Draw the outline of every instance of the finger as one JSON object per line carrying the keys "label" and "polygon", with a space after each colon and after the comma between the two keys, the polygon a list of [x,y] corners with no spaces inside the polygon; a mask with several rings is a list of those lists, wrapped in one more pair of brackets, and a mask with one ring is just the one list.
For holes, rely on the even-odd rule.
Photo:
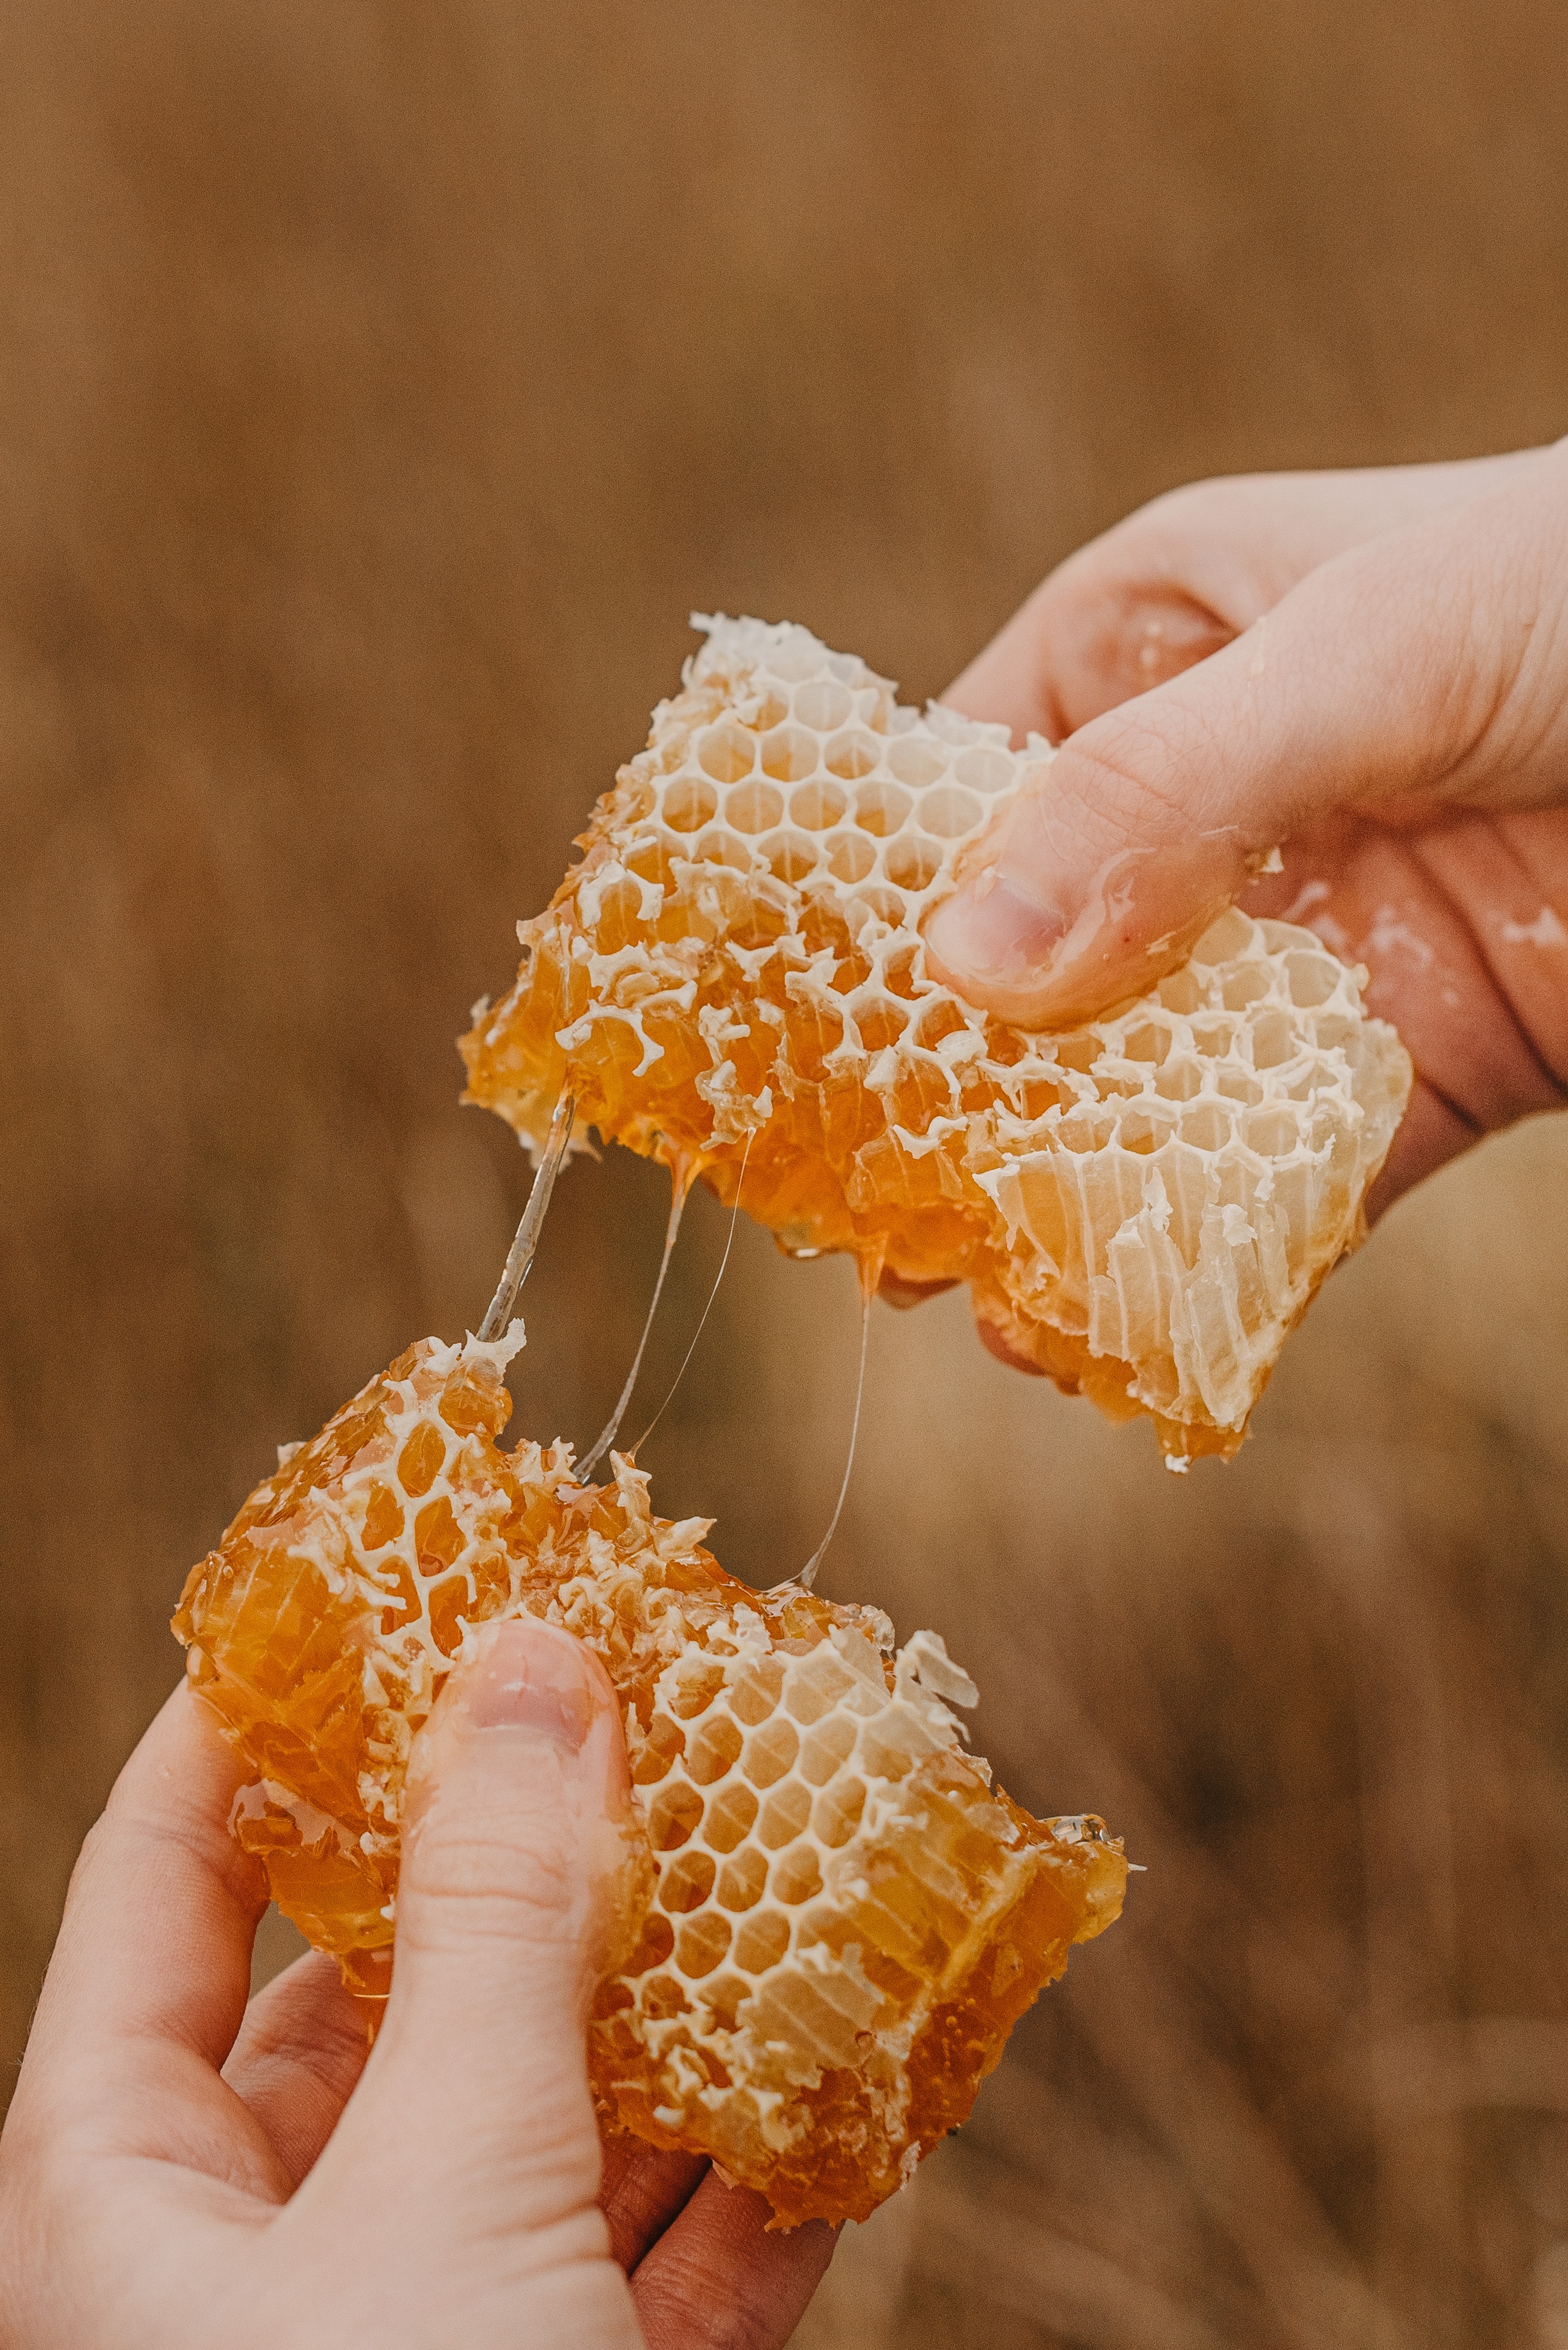
{"label": "finger", "polygon": [[227,1834],[228,1808],[244,1773],[210,1714],[182,1684],[164,1705],[123,1770],[77,1865],[16,2095],[24,2116],[33,2100],[57,2115],[67,2106],[78,2117],[97,2114],[119,2141],[127,2126],[151,2149],[166,2127],[182,2125],[187,2094],[202,2075],[213,2087],[244,2012],[254,1931],[267,1898],[261,1869]]}
{"label": "finger", "polygon": [[1530,451],[1453,463],[1221,478],[1188,485],[1154,501],[1068,558],[1040,586],[941,699],[968,716],[1008,723],[1018,741],[1033,730],[1056,743],[1111,708],[1167,681],[1220,648],[1255,622],[1314,569],[1345,551],[1501,485],[1542,452]]}
{"label": "finger", "polygon": [[393,1982],[386,2017],[358,2091],[312,2180],[364,2177],[389,2145],[402,2148],[414,2167],[400,2173],[400,2192],[417,2189],[427,2220],[472,2233],[545,2230],[586,2218],[585,2245],[604,2254],[605,2227],[594,2208],[601,2160],[585,2060],[587,2004],[609,1941],[614,1898],[624,1887],[633,1816],[624,1743],[614,1691],[593,1655],[568,1634],[526,1617],[488,1627],[475,1658],[454,1671],[416,1745],[407,1794]]}
{"label": "finger", "polygon": [[691,2199],[710,2168],[705,2158],[656,2150],[629,2135],[617,2135],[605,2143],[603,2170],[598,2202],[609,2230],[611,2256],[629,2273]]}
{"label": "finger", "polygon": [[1250,910],[1307,923],[1345,961],[1367,967],[1366,1008],[1395,1024],[1417,1063],[1418,1084],[1367,1206],[1374,1217],[1413,1184],[1485,1134],[1568,1101],[1568,808],[1503,817],[1457,816],[1404,836],[1373,824],[1341,821],[1293,843],[1280,874],[1253,885],[1244,899]]}
{"label": "finger", "polygon": [[223,2076],[265,2131],[293,2186],[307,2176],[327,2141],[364,2068],[368,2043],[363,2009],[344,1988],[336,1960],[313,1951],[300,1958],[251,2001]]}
{"label": "finger", "polygon": [[1179,962],[1280,841],[1347,809],[1402,822],[1443,803],[1525,806],[1560,795],[1568,767],[1568,452],[1554,452],[1498,489],[1419,527],[1379,539],[1313,572],[1263,622],[1190,671],[1084,727],[1005,815],[956,893],[936,907],[925,932],[935,970],[965,996],[1024,1026],[1064,1025],[1145,990]]}
{"label": "finger", "polygon": [[[1494,820],[1460,816],[1407,837],[1371,824],[1336,826],[1292,846],[1282,872],[1248,894],[1248,906],[1306,921],[1345,961],[1367,966],[1366,1008],[1397,1026],[1426,1082],[1449,1102],[1477,1136],[1535,1112],[1561,1107],[1568,1076],[1568,928],[1510,853]],[[1568,836],[1568,810],[1552,819]]]}
{"label": "finger", "polygon": [[1383,1169],[1367,1192],[1364,1210],[1369,1227],[1407,1191],[1480,1139],[1478,1130],[1436,1091],[1417,1079]]}
{"label": "finger", "polygon": [[742,2188],[729,2188],[711,2170],[680,2217],[633,2272],[630,2288],[648,2350],[778,2350],[788,2341],[831,2260],[838,2231],[819,2220],[792,2230],[768,2232],[769,2208],[762,2197]]}

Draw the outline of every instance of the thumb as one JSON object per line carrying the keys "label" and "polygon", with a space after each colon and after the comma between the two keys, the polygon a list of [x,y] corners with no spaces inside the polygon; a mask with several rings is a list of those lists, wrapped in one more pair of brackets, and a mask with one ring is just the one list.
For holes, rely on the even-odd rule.
{"label": "thumb", "polygon": [[351,2112],[357,2137],[392,2128],[436,2205],[452,2212],[459,2232],[549,2229],[590,2209],[598,2188],[599,2144],[587,2075],[586,2020],[593,1988],[618,1939],[618,1910],[636,1887],[639,1850],[618,1701],[598,1660],[571,1635],[527,1617],[483,1628],[474,1653],[453,1671],[415,1746],[408,1777],[393,1983],[387,2015]]}
{"label": "thumb", "polygon": [[1064,1026],[1147,989],[1174,967],[1280,843],[1310,825],[1349,810],[1406,824],[1440,805],[1523,806],[1561,795],[1568,760],[1568,455],[1559,447],[1501,490],[1323,564],[1235,641],[1177,678],[1083,726],[1032,778],[924,927],[936,972],[966,997],[1023,1026]]}

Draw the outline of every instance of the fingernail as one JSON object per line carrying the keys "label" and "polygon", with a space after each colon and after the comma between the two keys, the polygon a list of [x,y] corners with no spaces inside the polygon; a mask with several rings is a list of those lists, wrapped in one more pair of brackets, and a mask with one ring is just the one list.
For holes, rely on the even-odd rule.
{"label": "fingernail", "polygon": [[462,1702],[477,1728],[524,1728],[545,1733],[566,1753],[579,1754],[607,1699],[607,1688],[589,1652],[568,1633],[532,1618],[508,1621],[490,1627],[476,1656],[462,1668]]}
{"label": "fingernail", "polygon": [[928,944],[961,993],[965,980],[982,986],[1014,984],[1030,977],[1037,981],[1069,926],[1061,907],[1043,903],[1023,892],[993,865],[937,906],[925,928]]}

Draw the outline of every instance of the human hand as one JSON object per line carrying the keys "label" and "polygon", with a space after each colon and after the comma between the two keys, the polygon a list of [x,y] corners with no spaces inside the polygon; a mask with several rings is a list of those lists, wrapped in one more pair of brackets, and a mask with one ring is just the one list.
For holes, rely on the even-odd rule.
{"label": "human hand", "polygon": [[596,1659],[568,1635],[527,1619],[496,1627],[478,1659],[453,1674],[416,1747],[399,1902],[397,1969],[384,2023],[367,2063],[364,2020],[329,1959],[305,1957],[246,2006],[251,1946],[266,1896],[258,1865],[228,1836],[225,1820],[243,1771],[199,1700],[178,1690],[132,1755],[83,1851],[0,2151],[0,2341],[7,2350],[183,2350],[432,2346],[592,2350],[774,2350],[786,2340],[831,2255],[834,2231],[819,2223],[768,2236],[762,2198],[723,2186],[706,2163],[615,2139],[602,2160],[585,2068],[586,2011],[605,1941],[604,1894],[629,1794],[616,1700]]}
{"label": "human hand", "polygon": [[[1568,446],[1468,463],[1213,481],[1160,498],[1060,566],[943,698],[954,708],[1065,742],[1042,785],[1008,812],[925,929],[938,971],[967,998],[1026,1026],[1064,1026],[1147,987],[1179,962],[1225,903],[1309,924],[1345,960],[1369,967],[1368,1009],[1394,1022],[1417,1063],[1416,1092],[1369,1205],[1374,1212],[1481,1135],[1568,1097]],[[1278,844],[1284,871],[1252,879]]]}

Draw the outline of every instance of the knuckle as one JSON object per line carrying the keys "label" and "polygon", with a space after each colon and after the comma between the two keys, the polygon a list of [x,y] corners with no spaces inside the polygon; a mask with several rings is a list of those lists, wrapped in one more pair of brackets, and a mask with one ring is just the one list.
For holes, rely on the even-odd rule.
{"label": "knuckle", "polygon": [[486,1822],[479,1818],[445,1829],[438,1835],[426,1832],[418,1842],[410,1876],[416,1899],[462,1906],[477,1923],[487,1909],[515,1931],[528,1919],[559,1920],[575,1908],[576,1870],[569,1840],[546,1824],[535,1820]]}

